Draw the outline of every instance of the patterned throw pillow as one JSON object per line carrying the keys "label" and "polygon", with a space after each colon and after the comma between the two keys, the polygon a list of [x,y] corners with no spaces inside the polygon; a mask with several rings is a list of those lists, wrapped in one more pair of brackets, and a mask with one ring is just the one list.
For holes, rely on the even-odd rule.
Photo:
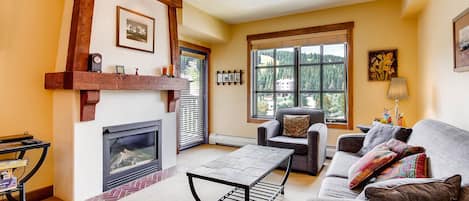
{"label": "patterned throw pillow", "polygon": [[354,164],[352,166],[349,170],[348,179],[348,184],[350,189],[353,189],[361,184],[373,175],[375,172],[391,162],[397,157],[397,154],[388,148],[384,146],[377,146],[370,151],[361,158]]}
{"label": "patterned throw pillow", "polygon": [[387,168],[383,171],[380,174],[377,178],[377,182],[390,179],[403,178],[428,178],[427,169],[427,157],[425,153],[419,153],[421,154],[416,154],[408,156],[402,159],[395,163],[390,167]]}
{"label": "patterned throw pillow", "polygon": [[390,149],[398,154],[398,159],[401,159],[407,156],[420,153],[424,153],[425,151],[424,147],[408,145],[406,143],[396,139],[392,139],[387,142],[383,145],[389,147]]}
{"label": "patterned throw pillow", "polygon": [[309,128],[310,116],[308,115],[284,115],[283,120],[283,134],[284,136],[293,137],[303,138],[307,137],[307,132]]}

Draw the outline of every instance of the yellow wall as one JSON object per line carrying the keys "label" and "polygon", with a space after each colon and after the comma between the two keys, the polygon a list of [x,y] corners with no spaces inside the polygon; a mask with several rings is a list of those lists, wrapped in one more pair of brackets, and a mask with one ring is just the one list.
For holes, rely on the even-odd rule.
{"label": "yellow wall", "polygon": [[[354,37],[354,120],[355,124],[369,124],[373,118],[381,116],[384,107],[393,108],[393,101],[386,98],[386,94],[389,82],[369,82],[367,76],[368,51],[377,49],[398,48],[399,60],[399,76],[408,78],[410,98],[401,102],[401,111],[406,114],[408,124],[412,125],[417,119],[417,59],[417,21],[413,19],[401,19],[401,12],[402,6],[400,1],[388,0],[380,0],[373,2],[312,12],[235,25],[232,28],[232,39],[226,44],[212,44],[212,68],[209,74],[214,78],[217,70],[225,70],[242,69],[246,71],[247,55],[247,48],[246,35],[314,26],[353,21],[355,22]],[[257,124],[247,123],[247,100],[247,85],[218,86],[213,78],[210,84],[211,93],[210,100],[210,133],[214,133],[255,138]],[[338,135],[345,132],[351,132],[346,130],[331,130],[329,134],[328,144],[334,145]]]}
{"label": "yellow wall", "polygon": [[419,87],[421,92],[419,101],[420,105],[420,114],[422,118],[431,118],[438,119],[465,129],[469,131],[469,124],[467,123],[469,118],[469,108],[466,106],[469,101],[469,94],[467,91],[469,84],[469,72],[457,73],[453,71],[453,52],[452,19],[469,7],[469,1],[465,0],[451,0],[451,4],[446,0],[429,0],[427,5],[419,17],[419,32],[418,36],[419,42],[419,73],[421,76],[419,82]]}
{"label": "yellow wall", "polygon": [[[0,106],[0,136],[22,133],[26,131],[38,138],[52,143],[52,92],[44,89],[44,73],[54,71],[56,59],[59,34],[61,24],[63,7],[63,0],[51,0],[46,3],[42,1],[18,0],[1,0],[0,5],[0,72],[0,90],[2,94],[2,100]],[[51,149],[43,166],[27,185],[28,191],[52,185],[53,179],[54,162]],[[32,154],[27,154],[26,158],[30,158],[30,163],[36,162],[39,156],[39,151]]]}
{"label": "yellow wall", "polygon": [[189,4],[184,2],[182,9],[178,10],[178,27],[179,35],[183,37],[180,38],[186,38],[186,41],[190,40],[197,41],[204,41],[210,43],[216,43],[227,42],[230,38],[230,26],[221,20],[212,16]]}

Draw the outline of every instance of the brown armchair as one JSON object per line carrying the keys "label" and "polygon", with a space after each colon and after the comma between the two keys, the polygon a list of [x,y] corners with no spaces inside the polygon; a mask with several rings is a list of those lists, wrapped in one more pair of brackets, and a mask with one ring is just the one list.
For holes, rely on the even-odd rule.
{"label": "brown armchair", "polygon": [[[295,151],[293,157],[292,170],[306,172],[312,175],[317,175],[321,169],[325,160],[326,156],[327,132],[327,128],[323,111],[314,109],[298,108],[284,108],[277,111],[275,120],[268,121],[262,124],[258,127],[258,145],[294,149]],[[283,130],[283,115],[310,115],[310,126],[306,138],[295,138],[284,136],[282,136]],[[281,166],[285,167],[286,163]]]}

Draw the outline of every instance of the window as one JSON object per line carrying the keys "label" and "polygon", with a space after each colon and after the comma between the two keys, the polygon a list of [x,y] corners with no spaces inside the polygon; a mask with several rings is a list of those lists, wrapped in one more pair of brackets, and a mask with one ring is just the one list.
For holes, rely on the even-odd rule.
{"label": "window", "polygon": [[[293,43],[276,41],[275,45],[258,45],[255,49],[251,50],[250,58],[251,70],[250,68],[251,81],[249,98],[250,96],[250,115],[248,119],[270,119],[274,117],[277,110],[283,108],[299,106],[300,107],[315,108],[324,110],[328,124],[335,124],[344,125],[344,128],[351,128],[351,99],[350,82],[348,78],[351,75],[348,55],[349,53],[350,43],[347,41],[328,43],[322,43],[316,38],[314,38],[315,45],[311,45],[312,43],[297,44],[295,46],[285,47],[285,44],[295,44]],[[270,47],[278,44],[283,44],[276,48]],[[251,42],[248,35],[248,42]],[[252,43],[249,44],[252,48]]]}

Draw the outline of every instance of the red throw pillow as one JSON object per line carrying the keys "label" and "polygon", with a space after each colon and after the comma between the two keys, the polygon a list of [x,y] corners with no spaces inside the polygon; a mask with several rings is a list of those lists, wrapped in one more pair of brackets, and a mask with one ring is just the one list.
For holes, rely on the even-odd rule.
{"label": "red throw pillow", "polygon": [[403,178],[428,178],[427,167],[427,158],[425,153],[419,153],[421,154],[416,154],[408,156],[400,160],[395,163],[390,167],[381,172],[377,178],[377,182],[390,179]]}
{"label": "red throw pillow", "polygon": [[349,170],[348,179],[348,184],[350,189],[357,187],[365,181],[370,177],[378,170],[391,162],[399,155],[392,151],[387,147],[382,144],[377,146],[361,158],[354,164],[352,166]]}

